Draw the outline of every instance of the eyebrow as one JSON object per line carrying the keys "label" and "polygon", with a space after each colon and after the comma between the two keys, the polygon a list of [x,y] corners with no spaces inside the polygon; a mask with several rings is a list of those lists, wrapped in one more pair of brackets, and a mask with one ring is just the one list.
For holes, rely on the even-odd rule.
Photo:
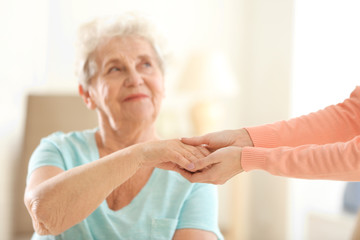
{"label": "eyebrow", "polygon": [[159,57],[157,55],[153,56],[146,54],[142,54],[144,55],[139,55],[138,58],[142,60],[143,59],[151,60],[152,61],[156,64],[161,68],[160,66],[161,64]]}
{"label": "eyebrow", "polygon": [[[107,60],[105,64],[103,64],[103,69],[106,69],[109,65],[121,63],[123,62],[118,58],[109,58],[111,59]],[[155,57],[150,56],[152,55],[146,54],[141,54],[143,55],[138,55],[136,59],[138,60],[138,59],[140,60],[145,59],[149,59],[155,61],[157,61],[157,58]]]}
{"label": "eyebrow", "polygon": [[113,59],[109,59],[108,62],[107,60],[105,64],[103,64],[103,68],[106,69],[108,65],[117,64],[117,63],[121,63],[122,62],[118,60],[120,59],[115,58],[111,58]]}
{"label": "eyebrow", "polygon": [[139,54],[138,59],[148,59],[155,60],[157,59],[147,54],[142,54],[144,55],[140,55]]}

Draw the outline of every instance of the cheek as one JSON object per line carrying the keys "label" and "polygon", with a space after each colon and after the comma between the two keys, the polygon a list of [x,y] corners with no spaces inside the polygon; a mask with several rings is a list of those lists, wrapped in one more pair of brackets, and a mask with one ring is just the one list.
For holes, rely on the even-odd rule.
{"label": "cheek", "polygon": [[159,85],[157,89],[158,96],[159,95],[162,99],[165,95],[165,90],[163,85]]}
{"label": "cheek", "polygon": [[164,83],[162,78],[160,78],[156,81],[152,81],[148,86],[152,94],[152,103],[156,113],[158,112],[161,106],[162,101],[164,98]]}
{"label": "cheek", "polygon": [[153,82],[153,86],[152,86],[154,94],[155,92],[157,96],[158,97],[164,97],[165,93],[165,91],[164,80],[161,78],[159,79],[158,80]]}

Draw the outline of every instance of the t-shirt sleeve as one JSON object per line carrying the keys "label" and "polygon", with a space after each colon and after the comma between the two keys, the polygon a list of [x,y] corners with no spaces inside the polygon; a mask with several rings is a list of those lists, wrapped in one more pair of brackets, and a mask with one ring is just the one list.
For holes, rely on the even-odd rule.
{"label": "t-shirt sleeve", "polygon": [[177,227],[177,229],[192,228],[199,229],[212,232],[216,234],[219,239],[224,239],[219,229],[218,222],[218,203],[217,186],[215,185],[199,183],[195,183],[191,191],[182,208]]}
{"label": "t-shirt sleeve", "polygon": [[57,145],[52,141],[46,138],[43,138],[40,143],[33,153],[29,161],[28,170],[27,180],[28,182],[30,176],[34,170],[40,167],[47,166],[53,166],[58,167],[64,170],[65,170],[65,166],[63,158],[61,153]]}

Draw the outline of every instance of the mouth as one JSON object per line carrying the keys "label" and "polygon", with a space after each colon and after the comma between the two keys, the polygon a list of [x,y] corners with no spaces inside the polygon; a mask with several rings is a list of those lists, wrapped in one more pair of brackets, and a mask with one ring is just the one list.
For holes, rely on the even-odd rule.
{"label": "mouth", "polygon": [[135,94],[131,94],[126,97],[125,96],[124,102],[130,101],[134,101],[139,100],[146,98],[149,98],[149,96],[145,94],[141,93],[137,93]]}

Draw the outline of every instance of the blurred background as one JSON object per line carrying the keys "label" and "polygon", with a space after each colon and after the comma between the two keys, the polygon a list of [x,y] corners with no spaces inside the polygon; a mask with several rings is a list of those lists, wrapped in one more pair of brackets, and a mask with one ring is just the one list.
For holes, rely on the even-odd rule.
{"label": "blurred background", "polygon": [[[342,101],[346,98],[360,81],[360,2],[356,0],[163,0],[76,0],[13,0],[0,2],[0,54],[0,79],[1,83],[0,94],[1,113],[0,124],[0,239],[29,239],[29,218],[23,211],[22,198],[27,159],[26,151],[32,151],[31,144],[37,145],[39,139],[30,139],[36,134],[40,135],[42,126],[53,123],[41,101],[52,105],[51,112],[62,112],[60,105],[77,95],[77,81],[74,75],[74,38],[79,24],[93,17],[131,11],[139,11],[151,16],[167,38],[172,55],[166,77],[167,90],[163,108],[158,121],[159,134],[164,138],[190,136],[223,129],[231,129],[273,122],[305,114]],[[335,181],[314,181],[279,178],[260,171],[240,174],[219,188],[219,218],[221,229],[227,239],[281,240],[324,239],[350,239],[356,219],[356,211],[345,211],[343,206],[346,183]],[[73,115],[60,114],[62,123],[72,122]],[[31,106],[38,108],[39,113],[31,113]],[[42,124],[38,130],[30,126]],[[56,101],[51,102],[52,97],[58,97]]]}

